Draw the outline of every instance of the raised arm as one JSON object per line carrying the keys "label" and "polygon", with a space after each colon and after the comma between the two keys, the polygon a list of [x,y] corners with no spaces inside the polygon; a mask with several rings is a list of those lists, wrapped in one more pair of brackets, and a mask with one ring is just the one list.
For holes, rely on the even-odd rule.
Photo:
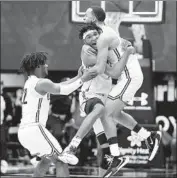
{"label": "raised arm", "polygon": [[93,71],[97,73],[97,75],[100,74],[104,73],[106,68],[107,61],[108,55],[109,43],[105,36],[100,35],[100,36],[97,42],[97,62],[95,66],[92,68],[88,70]]}
{"label": "raised arm", "polygon": [[134,47],[130,46],[125,50],[125,51],[122,57],[121,56],[121,60],[114,65],[115,66],[109,69],[107,67],[107,69],[105,73],[111,77],[115,79],[119,79],[118,78],[121,74],[121,73],[124,69],[130,55],[134,53],[135,51]]}

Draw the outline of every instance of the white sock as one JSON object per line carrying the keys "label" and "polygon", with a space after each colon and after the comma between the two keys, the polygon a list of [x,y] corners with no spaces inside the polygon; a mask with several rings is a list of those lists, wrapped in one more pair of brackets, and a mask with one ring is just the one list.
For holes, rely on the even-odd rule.
{"label": "white sock", "polygon": [[119,148],[117,143],[115,144],[113,144],[109,145],[111,154],[113,156],[119,156],[120,154]]}
{"label": "white sock", "polygon": [[81,142],[82,141],[80,137],[75,136],[72,140],[70,144],[71,145],[77,148]]}
{"label": "white sock", "polygon": [[147,139],[151,134],[152,133],[144,128],[141,128],[137,134],[144,139]]}

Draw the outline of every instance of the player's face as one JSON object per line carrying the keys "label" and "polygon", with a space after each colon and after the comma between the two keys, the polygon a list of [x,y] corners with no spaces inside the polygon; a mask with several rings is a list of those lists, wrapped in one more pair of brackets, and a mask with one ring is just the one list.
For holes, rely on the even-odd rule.
{"label": "player's face", "polygon": [[90,31],[90,32],[85,38],[85,43],[95,48],[96,48],[96,44],[99,37],[99,34],[97,30],[94,30]]}
{"label": "player's face", "polygon": [[48,74],[48,64],[46,63],[43,67],[44,70],[43,71],[45,76],[49,75]]}
{"label": "player's face", "polygon": [[46,62],[45,64],[40,66],[40,76],[42,77],[46,77],[48,74],[48,64]]}
{"label": "player's face", "polygon": [[90,23],[95,21],[95,18],[92,12],[92,9],[90,8],[89,7],[86,11],[85,15],[83,19],[85,23]]}

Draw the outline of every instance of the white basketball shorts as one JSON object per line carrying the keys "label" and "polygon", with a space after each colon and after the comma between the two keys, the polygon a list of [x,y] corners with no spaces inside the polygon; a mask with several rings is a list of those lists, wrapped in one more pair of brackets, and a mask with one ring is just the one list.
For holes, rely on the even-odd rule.
{"label": "white basketball shorts", "polygon": [[142,85],[143,81],[143,75],[139,74],[141,75],[135,77],[131,77],[131,76],[127,68],[125,68],[125,70],[122,74],[118,80],[116,85],[113,85],[111,91],[108,96],[109,99],[114,100],[119,99],[123,101],[124,103],[129,104],[131,100],[132,100],[136,93]]}
{"label": "white basketball shorts", "polygon": [[29,151],[32,156],[40,156],[38,157],[47,156],[51,156],[55,153],[59,155],[62,151],[62,149],[60,145],[53,135],[43,126],[37,123],[33,123],[35,124],[27,125],[29,126],[20,127],[18,133],[18,138],[21,145]]}

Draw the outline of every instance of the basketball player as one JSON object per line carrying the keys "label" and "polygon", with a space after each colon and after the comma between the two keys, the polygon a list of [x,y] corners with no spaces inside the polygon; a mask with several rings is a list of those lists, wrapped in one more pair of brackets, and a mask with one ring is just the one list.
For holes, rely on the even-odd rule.
{"label": "basketball player", "polygon": [[[81,89],[80,100],[81,111],[81,115],[83,116],[87,115],[80,127],[74,138],[72,140],[68,147],[63,151],[65,152],[75,152],[76,149],[79,145],[81,141],[90,130],[92,128],[93,124],[99,116],[102,116],[104,112],[104,107],[105,101],[111,89],[112,85],[112,81],[110,77],[109,78],[105,73],[99,75],[95,78],[90,81],[84,83]],[[100,34],[102,30],[97,26],[93,24],[91,24],[82,29],[81,28],[80,37],[83,39],[85,43],[96,47],[96,43]],[[89,68],[93,67],[96,63],[96,49],[91,48],[87,45],[83,45],[81,53],[81,58],[83,65],[85,68]],[[116,169],[120,169],[121,168],[126,164],[128,163],[129,159],[128,157],[124,157],[117,155],[119,156],[115,157],[117,160]],[[126,64],[126,59],[127,61],[128,57],[132,52],[133,47],[128,47],[127,51],[125,52],[121,62],[120,63]],[[112,62],[113,64],[115,58],[112,58],[112,55],[116,55],[111,51],[109,52],[108,63],[108,67]]]}
{"label": "basketball player", "polygon": [[[114,50],[117,55],[117,63],[112,64],[112,70],[109,70],[111,78],[117,78],[118,80],[117,85],[114,86],[109,94],[108,99],[105,106],[106,110],[102,121],[110,147],[111,154],[118,152],[117,134],[115,123],[112,118],[117,118],[119,123],[131,130],[135,132],[145,140],[150,152],[149,160],[151,161],[154,157],[158,150],[161,138],[161,132],[157,131],[158,132],[151,132],[142,127],[135,121],[133,117],[123,111],[124,107],[129,103],[134,96],[137,91],[141,86],[143,81],[143,77],[141,69],[138,61],[135,56],[131,55],[129,58],[124,70],[119,77],[121,71],[119,67],[119,61],[121,56],[124,52],[124,47],[122,47],[122,41],[124,41],[114,30],[109,27],[105,25],[104,20],[105,22],[106,15],[103,9],[99,7],[93,7],[86,10],[85,21],[87,23],[93,22],[97,24],[103,31],[100,35],[97,42],[97,64],[92,68],[88,70],[95,71],[99,74],[104,72],[106,64],[107,59],[110,49],[117,49],[119,50]],[[104,134],[102,134],[102,140],[106,141],[106,138]],[[100,130],[101,127],[99,123],[96,130]],[[112,172],[111,169],[108,169],[108,172]],[[114,146],[111,148],[112,143]],[[101,145],[105,143],[100,143]],[[110,174],[114,175],[115,173]]]}
{"label": "basketball player", "polygon": [[[111,117],[118,118],[120,123],[131,130],[135,131],[139,135],[145,140],[150,152],[149,160],[153,159],[158,149],[161,137],[161,132],[151,132],[139,126],[139,125],[131,116],[121,110],[129,103],[135,94],[142,84],[143,78],[142,72],[139,64],[137,59],[133,55],[130,59],[116,86],[114,86],[110,94],[106,103],[106,111],[104,116],[102,120],[108,138],[108,142],[110,146],[110,150],[112,155],[116,156],[120,154],[117,141],[117,131],[115,123]],[[97,58],[97,65],[88,70],[95,71],[99,74],[104,73],[108,55],[108,54],[111,49],[113,49],[117,55],[117,61],[121,58],[118,50],[116,48],[120,47],[122,43],[123,39],[121,39],[117,33],[109,27],[104,24],[105,17],[106,17],[105,13],[102,8],[98,7],[89,8],[86,12],[85,22],[95,22],[103,31],[98,40],[96,46],[98,51]],[[110,71],[113,78],[118,78],[121,71],[116,63],[113,63],[112,66],[113,69],[119,69]],[[114,159],[108,168],[107,174],[113,175],[117,172],[112,171],[112,166],[116,159]],[[106,139],[105,134],[102,134],[102,139],[105,142],[100,145],[105,144]],[[120,52],[123,53],[125,49],[121,48]],[[97,129],[100,130],[100,126],[98,123]]]}
{"label": "basketball player", "polygon": [[66,82],[60,83],[54,83],[50,80],[45,78],[48,74],[47,55],[43,52],[36,52],[26,55],[21,62],[21,70],[28,75],[28,79],[26,81],[24,86],[24,90],[22,100],[22,117],[18,133],[18,138],[22,146],[29,150],[30,154],[37,157],[41,158],[41,160],[36,167],[34,171],[34,177],[43,177],[48,169],[50,165],[51,161],[56,164],[57,176],[64,177],[69,177],[69,173],[67,164],[62,163],[60,160],[64,161],[65,163],[68,162],[68,159],[75,164],[79,161],[71,156],[63,158],[63,155],[61,155],[62,149],[59,143],[45,127],[48,117],[50,97],[50,94],[55,94],[68,95],[81,86],[85,82],[93,78],[95,74],[91,74],[86,71],[82,76],[81,69],[79,69],[77,76],[70,80]]}

